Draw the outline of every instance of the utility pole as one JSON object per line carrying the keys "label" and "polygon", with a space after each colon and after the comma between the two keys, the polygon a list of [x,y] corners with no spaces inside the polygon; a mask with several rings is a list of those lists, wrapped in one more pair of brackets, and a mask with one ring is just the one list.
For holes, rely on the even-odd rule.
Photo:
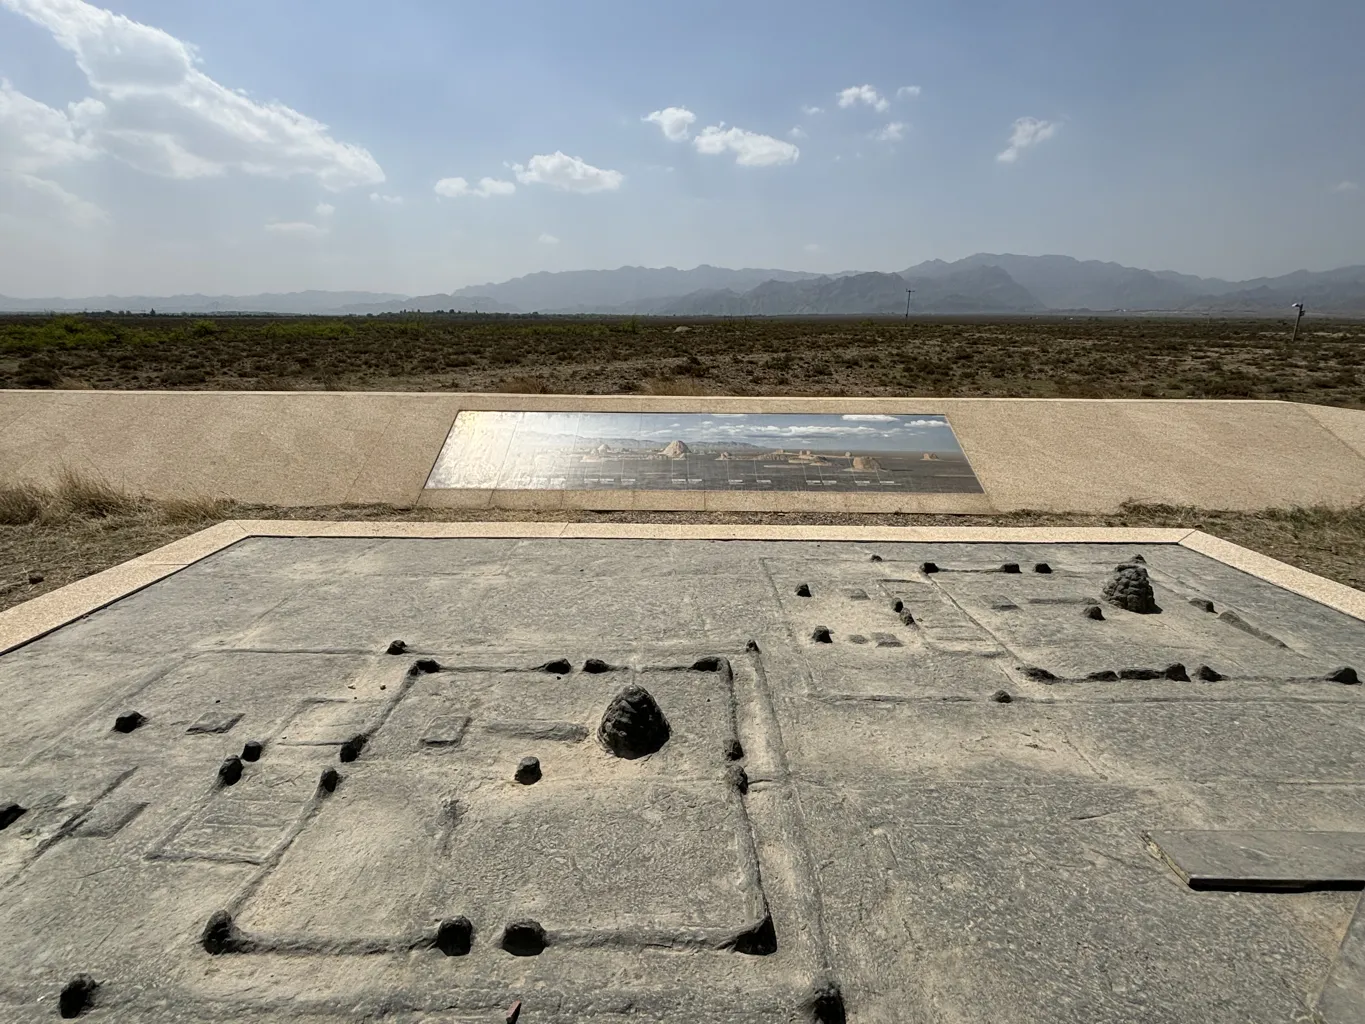
{"label": "utility pole", "polygon": [[1296,310],[1296,317],[1293,334],[1291,341],[1291,345],[1296,344],[1299,333],[1301,321],[1306,312],[1305,306],[1303,302],[1297,302],[1292,305]]}
{"label": "utility pole", "polygon": [[914,290],[907,288],[907,301],[905,318],[908,321],[910,313],[911,299]]}

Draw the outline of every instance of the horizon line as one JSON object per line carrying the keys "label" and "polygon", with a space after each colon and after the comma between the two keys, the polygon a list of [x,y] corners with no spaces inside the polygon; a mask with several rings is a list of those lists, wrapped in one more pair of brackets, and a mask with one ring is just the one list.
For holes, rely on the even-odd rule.
{"label": "horizon line", "polygon": [[311,294],[330,295],[352,293],[399,296],[393,302],[437,295],[451,295],[485,287],[497,287],[538,275],[552,276],[587,273],[617,273],[623,271],[670,271],[686,273],[707,269],[736,273],[751,272],[772,272],[808,275],[813,278],[874,274],[900,276],[929,262],[951,266],[980,257],[1039,259],[1060,258],[1082,263],[1096,263],[1155,274],[1173,273],[1208,281],[1235,284],[1265,280],[1275,280],[1301,273],[1320,274],[1365,267],[1365,264],[1345,264],[1314,270],[1301,266],[1284,273],[1243,278],[1212,276],[1167,268],[1155,269],[1125,264],[1112,260],[1076,257],[1061,253],[1030,254],[1007,252],[994,253],[981,251],[954,260],[932,257],[898,270],[848,269],[825,271],[796,270],[782,267],[730,267],[719,264],[699,263],[692,267],[682,268],[669,264],[655,267],[642,264],[625,264],[615,267],[589,267],[560,270],[535,270],[497,281],[489,281],[456,287],[449,292],[405,292],[359,287],[308,288],[285,291],[262,291],[241,293],[202,291],[179,291],[162,294],[105,292],[100,294],[23,296],[0,293],[0,301],[37,302],[47,299],[69,302],[91,299],[155,298],[160,299],[195,298],[287,297]]}

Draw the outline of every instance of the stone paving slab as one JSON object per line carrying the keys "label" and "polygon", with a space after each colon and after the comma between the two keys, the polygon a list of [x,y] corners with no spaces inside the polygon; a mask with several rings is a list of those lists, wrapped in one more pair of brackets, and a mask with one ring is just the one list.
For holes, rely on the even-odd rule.
{"label": "stone paving slab", "polygon": [[[240,522],[146,557],[146,569],[172,573],[114,595],[70,623],[26,619],[34,634],[0,657],[0,714],[12,725],[0,768],[0,1020],[52,1020],[57,991],[82,971],[98,980],[89,1021],[489,1021],[520,998],[523,1022],[864,1022],[1347,1022],[1361,1017],[1362,926],[1354,884],[1365,803],[1365,690],[1341,669],[1365,667],[1365,620],[1188,546],[1189,535],[1004,533],[967,541],[953,531],[831,531],[604,536],[569,524],[283,524],[273,536]],[[615,758],[596,736],[615,695],[644,688],[668,723],[667,737],[638,759]],[[1134,611],[1104,597],[1119,565],[1144,567],[1160,612]],[[1304,891],[1268,892],[1255,853]],[[517,781],[525,757],[538,759],[539,781]],[[1226,892],[1191,888],[1190,879],[1216,876]]]}
{"label": "stone paving slab", "polygon": [[1156,831],[1149,834],[1150,843],[1194,889],[1241,888],[1289,889],[1365,885],[1365,832],[1228,831]]}

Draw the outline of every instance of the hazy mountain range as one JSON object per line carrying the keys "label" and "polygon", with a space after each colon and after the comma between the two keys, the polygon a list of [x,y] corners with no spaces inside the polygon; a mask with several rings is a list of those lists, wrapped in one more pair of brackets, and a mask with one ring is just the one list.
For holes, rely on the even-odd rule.
{"label": "hazy mountain range", "polygon": [[598,313],[685,316],[806,315],[868,315],[905,313],[908,288],[913,313],[1029,313],[1051,311],[1146,311],[1286,314],[1293,302],[1304,301],[1311,312],[1365,316],[1365,265],[1320,272],[1298,271],[1279,277],[1236,282],[1053,255],[978,254],[952,263],[933,259],[897,273],[851,272],[829,275],[771,269],[729,269],[703,265],[692,269],[628,267],[599,271],[539,272],[507,281],[462,288],[448,294],[405,296],[388,293],[315,291],[244,296],[199,295],[16,299],[0,296],[0,311],[155,310],[168,313],[252,312],[290,314],[358,314],[446,310],[489,313]]}

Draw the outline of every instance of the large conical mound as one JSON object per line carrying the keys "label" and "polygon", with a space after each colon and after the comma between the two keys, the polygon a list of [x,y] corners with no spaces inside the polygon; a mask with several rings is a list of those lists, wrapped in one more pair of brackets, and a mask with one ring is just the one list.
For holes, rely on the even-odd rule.
{"label": "large conical mound", "polygon": [[1156,602],[1153,588],[1146,568],[1138,564],[1128,563],[1117,567],[1114,574],[1104,587],[1102,594],[1104,600],[1114,606],[1139,614],[1153,614],[1161,611]]}
{"label": "large conical mound", "polygon": [[617,757],[633,759],[649,755],[661,749],[671,736],[671,730],[668,721],[650,693],[642,687],[634,685],[623,690],[615,696],[607,708],[598,731],[599,738],[605,747]]}

